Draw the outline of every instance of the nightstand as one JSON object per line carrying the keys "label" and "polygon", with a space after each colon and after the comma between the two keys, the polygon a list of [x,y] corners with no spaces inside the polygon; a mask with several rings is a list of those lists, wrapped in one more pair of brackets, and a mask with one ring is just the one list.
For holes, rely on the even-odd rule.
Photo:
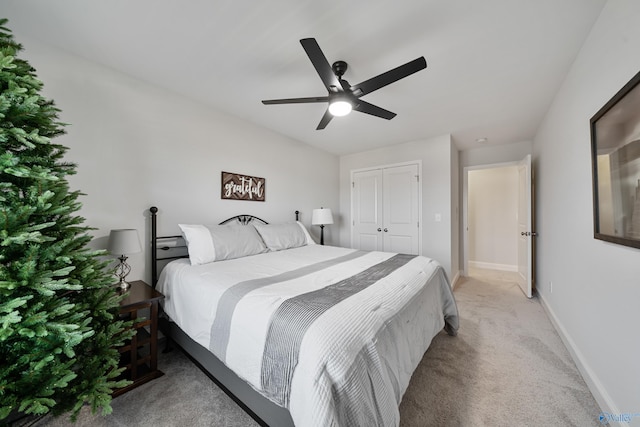
{"label": "nightstand", "polygon": [[121,378],[133,381],[129,386],[114,390],[112,396],[115,397],[163,375],[157,368],[157,339],[159,303],[165,296],[142,281],[132,281],[124,299],[120,303],[120,319],[134,320],[133,328],[136,332],[128,343],[119,348],[121,355],[120,366],[127,368],[122,374]]}

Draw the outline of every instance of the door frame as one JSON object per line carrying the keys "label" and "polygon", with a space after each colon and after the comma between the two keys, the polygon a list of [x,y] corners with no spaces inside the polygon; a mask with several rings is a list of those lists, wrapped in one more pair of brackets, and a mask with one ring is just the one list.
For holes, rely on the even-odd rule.
{"label": "door frame", "polygon": [[508,162],[504,162],[482,165],[463,167],[463,181],[462,204],[462,245],[463,247],[462,256],[463,276],[469,277],[468,268],[469,257],[468,238],[468,179],[470,171],[501,168],[504,167],[518,166],[521,161],[512,161]]}
{"label": "door frame", "polygon": [[413,160],[409,161],[368,167],[354,169],[350,170],[350,181],[352,185],[350,188],[350,222],[349,226],[350,230],[350,247],[353,248],[354,244],[354,204],[353,206],[354,176],[355,173],[402,166],[417,165],[419,178],[418,183],[418,215],[419,219],[418,236],[418,251],[419,255],[423,255],[423,227],[424,219],[422,214],[423,210],[422,197],[423,193],[422,164],[422,160]]}
{"label": "door frame", "polygon": [[[535,291],[533,272],[534,266],[534,247],[535,237],[533,212],[535,208],[533,198],[533,194],[534,190],[533,185],[532,156],[529,154],[519,162],[518,169],[518,181],[519,189],[522,182],[521,170],[523,166],[526,173],[524,177],[526,189],[525,191],[526,215],[526,230],[522,231],[518,242],[518,269],[521,279],[518,284],[528,298],[532,298]],[[523,242],[526,247],[527,256],[526,265],[526,277],[522,277],[520,258],[520,252]],[[518,216],[520,216],[521,205],[519,199],[518,212]],[[523,196],[519,191],[518,198]],[[522,224],[519,218],[519,227]]]}

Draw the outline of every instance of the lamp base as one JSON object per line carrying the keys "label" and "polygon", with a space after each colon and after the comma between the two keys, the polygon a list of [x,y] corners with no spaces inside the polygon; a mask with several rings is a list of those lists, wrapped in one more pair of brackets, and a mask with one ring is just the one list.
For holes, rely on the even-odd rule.
{"label": "lamp base", "polygon": [[127,282],[123,280],[122,280],[115,285],[115,286],[120,289],[120,290],[125,291],[129,289],[131,285]]}
{"label": "lamp base", "polygon": [[126,276],[130,273],[131,268],[127,262],[126,263],[127,258],[124,254],[117,258],[119,259],[120,263],[116,267],[114,273],[119,279],[119,282],[115,285],[123,291],[129,289],[130,285],[129,283],[125,281]]}

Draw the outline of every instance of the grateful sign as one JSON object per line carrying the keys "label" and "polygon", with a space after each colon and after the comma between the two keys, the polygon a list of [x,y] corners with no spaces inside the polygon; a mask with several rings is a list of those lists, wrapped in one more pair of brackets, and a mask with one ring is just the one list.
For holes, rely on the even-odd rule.
{"label": "grateful sign", "polygon": [[233,173],[225,172],[223,170],[221,181],[221,198],[224,199],[242,200],[257,201],[265,201],[265,178],[256,177]]}

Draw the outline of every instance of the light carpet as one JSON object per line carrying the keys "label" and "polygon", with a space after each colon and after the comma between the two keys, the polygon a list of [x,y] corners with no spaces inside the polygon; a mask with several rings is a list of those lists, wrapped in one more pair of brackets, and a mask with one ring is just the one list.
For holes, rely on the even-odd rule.
{"label": "light carpet", "polygon": [[[456,286],[455,294],[461,318],[459,335],[452,338],[443,332],[436,336],[416,371],[400,406],[401,427],[452,426],[599,426],[599,408],[558,335],[546,315],[538,299],[527,299],[511,278],[477,274],[477,278],[465,278]],[[166,375],[112,400],[113,413],[105,417],[92,415],[88,407],[82,410],[76,426],[254,426],[258,425],[227,396],[179,350],[159,355],[159,367]],[[71,426],[67,416],[45,419],[37,425],[56,426]]]}

